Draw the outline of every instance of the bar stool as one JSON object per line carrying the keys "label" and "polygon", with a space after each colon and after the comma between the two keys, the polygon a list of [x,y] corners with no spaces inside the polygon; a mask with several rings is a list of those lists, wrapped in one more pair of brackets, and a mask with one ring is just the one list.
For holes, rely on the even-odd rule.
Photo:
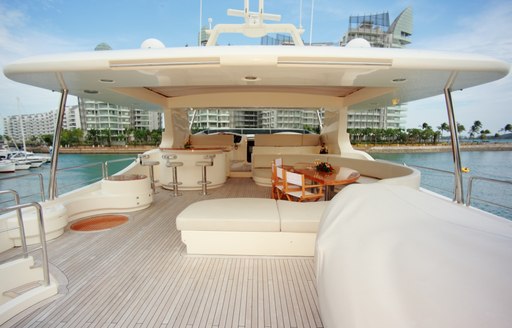
{"label": "bar stool", "polygon": [[178,191],[178,186],[182,184],[181,182],[178,182],[177,173],[177,168],[181,166],[183,166],[183,162],[178,162],[172,161],[170,160],[174,160],[178,158],[178,156],[174,154],[169,154],[171,155],[163,155],[162,158],[167,160],[166,161],[166,167],[168,167],[172,168],[173,172],[173,179],[171,183],[168,185],[171,185],[173,189],[173,196],[177,197],[182,195],[183,194]]}
{"label": "bar stool", "polygon": [[211,182],[207,180],[207,173],[206,168],[209,166],[213,166],[213,159],[214,159],[216,155],[212,154],[210,155],[206,155],[202,158],[206,159],[203,161],[198,161],[194,164],[197,166],[201,166],[202,168],[202,180],[196,183],[201,184],[202,188],[202,190],[201,194],[203,195],[207,195],[207,185],[212,183]]}
{"label": "bar stool", "polygon": [[147,160],[149,157],[149,155],[139,155],[139,162],[141,166],[148,166],[149,168],[149,174],[150,178],[151,186],[152,189],[154,194],[156,194],[156,184],[154,183],[158,182],[154,180],[154,167],[155,165],[159,165],[160,163],[159,161],[155,161]]}

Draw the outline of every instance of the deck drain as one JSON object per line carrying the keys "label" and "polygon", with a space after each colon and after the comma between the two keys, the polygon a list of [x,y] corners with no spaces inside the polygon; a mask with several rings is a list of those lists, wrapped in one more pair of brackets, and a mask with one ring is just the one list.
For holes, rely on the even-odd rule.
{"label": "deck drain", "polygon": [[122,224],[128,221],[128,217],[124,215],[100,215],[81,220],[70,225],[70,229],[74,231],[99,231],[113,228]]}

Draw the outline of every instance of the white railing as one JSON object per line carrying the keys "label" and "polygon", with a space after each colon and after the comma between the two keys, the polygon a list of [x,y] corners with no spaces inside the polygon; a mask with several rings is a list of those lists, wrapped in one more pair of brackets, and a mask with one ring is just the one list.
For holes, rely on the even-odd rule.
{"label": "white railing", "polygon": [[[512,186],[512,181],[476,176],[468,176],[470,177],[465,177],[464,182],[467,187],[467,191],[465,197],[465,206],[471,206],[474,200],[480,203],[472,206],[489,211],[489,208],[483,208],[480,204],[485,204],[491,207],[505,209],[512,213],[512,207],[508,204],[497,203],[496,201],[475,196],[476,191],[478,191],[474,186],[476,181],[484,181],[491,184]],[[440,191],[455,198],[454,190],[455,190],[454,182],[450,185],[454,188],[451,191],[446,189],[446,185],[433,184],[432,181],[428,181],[428,179],[424,179],[424,175],[422,173],[422,187],[435,191]],[[454,179],[454,173],[451,171],[416,165],[406,165],[408,166],[431,172],[441,173]],[[512,219],[512,216],[505,215],[507,218]]]}
{"label": "white railing", "polygon": [[[23,208],[34,207],[36,211],[40,241],[40,247],[31,250],[30,252],[34,252],[41,249],[41,259],[43,271],[43,282],[44,286],[48,286],[50,282],[47,247],[42,208],[40,204],[33,202],[34,203],[19,204],[19,197],[18,193],[12,190],[0,191],[0,194],[10,193],[14,195],[16,205],[0,208],[0,214],[16,211],[18,223],[18,227],[4,230],[0,232],[6,233],[12,230],[19,229],[20,237],[22,245],[23,258],[27,258],[29,253],[26,241],[25,230],[23,219],[22,210]],[[1,261],[1,263],[7,262],[19,256],[17,255]]]}

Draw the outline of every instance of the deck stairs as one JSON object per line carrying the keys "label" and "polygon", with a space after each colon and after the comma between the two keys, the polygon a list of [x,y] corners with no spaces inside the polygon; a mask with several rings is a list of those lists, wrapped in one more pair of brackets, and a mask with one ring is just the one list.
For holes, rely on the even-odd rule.
{"label": "deck stairs", "polygon": [[[32,203],[20,204],[20,199],[18,193],[12,190],[0,191],[0,194],[11,194],[14,196],[15,206],[0,207],[0,213],[10,213],[17,211],[18,226],[9,228],[6,224],[4,219],[4,224],[0,225],[0,232],[4,235],[8,234],[14,230],[18,230],[22,247],[16,247],[6,250],[1,253],[0,264],[0,326],[2,326],[16,315],[38,303],[58,293],[58,285],[55,279],[52,278],[49,272],[46,239],[42,206],[38,203]],[[24,213],[24,208],[32,208],[36,210],[38,224],[37,227],[40,245],[29,249],[27,245],[27,228],[25,224]],[[32,255],[33,253],[37,254],[41,251],[40,257],[36,256],[36,260]]]}
{"label": "deck stairs", "polygon": [[57,294],[58,287],[54,279],[50,279],[51,283],[47,286],[44,285],[43,271],[41,266],[34,266],[34,259],[30,255],[29,257],[14,260],[0,265],[0,292],[0,325],[1,325],[17,314],[43,300]]}

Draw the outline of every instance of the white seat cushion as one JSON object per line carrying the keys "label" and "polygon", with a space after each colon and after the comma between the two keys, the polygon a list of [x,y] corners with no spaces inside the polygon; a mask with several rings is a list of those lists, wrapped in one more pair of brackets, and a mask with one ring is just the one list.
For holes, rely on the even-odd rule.
{"label": "white seat cushion", "polygon": [[177,229],[181,231],[236,231],[259,232],[280,232],[280,219],[275,200],[258,198],[231,198],[229,199],[218,199],[206,200],[194,203],[185,208],[177,217],[176,222]]}
{"label": "white seat cushion", "polygon": [[308,202],[303,203],[278,200],[277,205],[281,219],[281,231],[286,232],[310,232],[317,233],[319,223],[325,209],[329,203],[328,201]]}

